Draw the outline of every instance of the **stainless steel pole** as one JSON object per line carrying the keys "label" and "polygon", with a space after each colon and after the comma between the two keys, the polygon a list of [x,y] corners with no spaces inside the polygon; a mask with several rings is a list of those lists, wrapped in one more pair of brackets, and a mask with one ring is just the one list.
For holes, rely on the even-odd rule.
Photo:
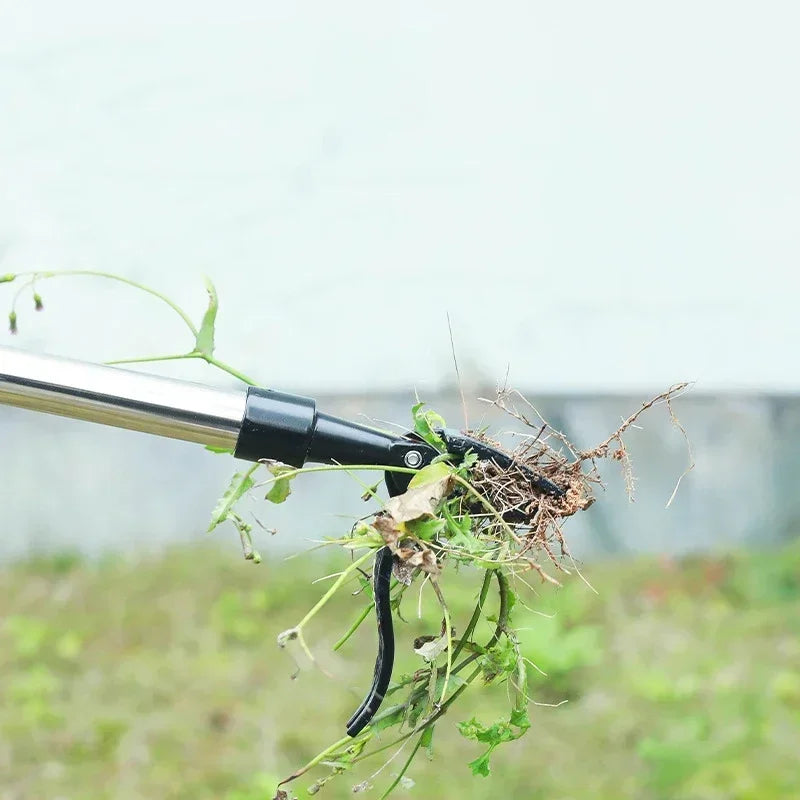
{"label": "stainless steel pole", "polygon": [[208,445],[233,449],[236,445],[245,412],[247,396],[245,391],[235,392],[222,391],[192,383],[142,374],[114,367],[102,366],[56,357],[33,354],[0,346],[0,405],[8,405]]}

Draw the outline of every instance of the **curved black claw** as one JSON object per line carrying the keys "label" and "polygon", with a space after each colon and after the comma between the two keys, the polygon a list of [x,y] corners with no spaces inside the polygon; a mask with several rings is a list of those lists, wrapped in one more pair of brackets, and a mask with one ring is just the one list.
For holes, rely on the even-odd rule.
{"label": "curved black claw", "polygon": [[378,652],[375,664],[373,682],[368,694],[348,722],[346,731],[349,736],[354,737],[369,723],[381,705],[389,685],[392,673],[395,647],[390,602],[390,589],[393,555],[388,547],[384,546],[376,554],[373,572],[373,585],[378,633]]}

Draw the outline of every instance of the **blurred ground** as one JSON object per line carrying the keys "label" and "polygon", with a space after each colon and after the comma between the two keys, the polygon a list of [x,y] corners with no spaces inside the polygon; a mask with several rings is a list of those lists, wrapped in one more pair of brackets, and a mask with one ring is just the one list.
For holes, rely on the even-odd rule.
{"label": "blurred ground", "polygon": [[[275,782],[338,737],[368,682],[374,653],[373,630],[368,625],[334,659],[329,648],[360,608],[361,599],[346,597],[334,604],[314,628],[315,652],[333,679],[307,668],[292,682],[293,663],[274,645],[276,633],[296,623],[324,589],[310,579],[342,567],[341,555],[325,565],[309,556],[255,566],[243,563],[229,546],[223,550],[180,548],[151,560],[110,559],[89,564],[70,556],[21,562],[0,572],[0,791],[1,800],[37,798],[175,798],[271,799]],[[397,797],[599,799],[765,800],[800,796],[796,755],[800,750],[800,542],[780,550],[732,555],[600,563],[586,567],[598,597],[576,578],[559,591],[546,588],[526,603],[555,617],[529,616],[523,649],[548,675],[533,686],[539,702],[570,701],[558,708],[532,708],[534,726],[525,738],[495,752],[491,778],[472,777],[465,763],[479,754],[475,744],[460,738],[454,724],[474,714],[488,723],[501,713],[506,694],[501,686],[477,689],[436,729],[434,762],[421,759],[409,772],[416,786],[399,791]],[[413,602],[404,609],[411,623],[399,626],[400,660],[397,673],[414,667],[411,638],[438,625],[433,605],[416,621]],[[463,618],[476,587],[466,571],[447,583],[449,603]],[[352,797],[351,787],[380,766],[367,760],[364,772],[338,778],[322,792],[329,798]],[[391,781],[392,764],[374,779],[378,791]]]}

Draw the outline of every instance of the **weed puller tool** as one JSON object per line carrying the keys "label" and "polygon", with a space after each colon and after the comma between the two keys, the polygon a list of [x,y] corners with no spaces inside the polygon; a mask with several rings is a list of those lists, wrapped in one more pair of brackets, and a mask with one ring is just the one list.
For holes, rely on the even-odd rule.
{"label": "weed puller tool", "polygon": [[[0,404],[29,409],[231,450],[237,458],[253,461],[271,459],[299,468],[307,462],[349,465],[375,464],[419,470],[443,454],[411,434],[404,436],[390,434],[318,411],[314,399],[251,386],[245,391],[223,391],[198,384],[0,347]],[[354,737],[368,724],[380,706],[390,681],[394,655],[394,642],[389,596],[393,557],[388,545],[378,550],[373,571],[373,586],[378,627],[379,649],[372,686],[363,703],[348,722],[347,733]],[[556,497],[564,493],[558,486],[484,442],[450,429],[438,431],[452,459],[458,461],[470,451],[505,470],[513,464],[528,477],[533,488]],[[384,477],[390,496],[404,493],[412,474],[387,471]]]}

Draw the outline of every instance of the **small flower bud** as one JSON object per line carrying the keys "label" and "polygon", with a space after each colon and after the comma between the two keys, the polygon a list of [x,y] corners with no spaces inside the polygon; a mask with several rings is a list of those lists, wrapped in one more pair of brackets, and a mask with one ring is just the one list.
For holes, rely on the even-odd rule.
{"label": "small flower bud", "polygon": [[7,273],[9,274],[0,275],[0,284],[15,281],[16,275],[12,273]]}
{"label": "small flower bud", "polygon": [[8,318],[9,320],[9,332],[12,334],[16,334],[18,330],[17,325],[17,315],[15,311],[11,311]]}
{"label": "small flower bud", "polygon": [[38,293],[34,292],[33,297],[36,311],[41,311],[44,309],[43,302],[41,297]]}

